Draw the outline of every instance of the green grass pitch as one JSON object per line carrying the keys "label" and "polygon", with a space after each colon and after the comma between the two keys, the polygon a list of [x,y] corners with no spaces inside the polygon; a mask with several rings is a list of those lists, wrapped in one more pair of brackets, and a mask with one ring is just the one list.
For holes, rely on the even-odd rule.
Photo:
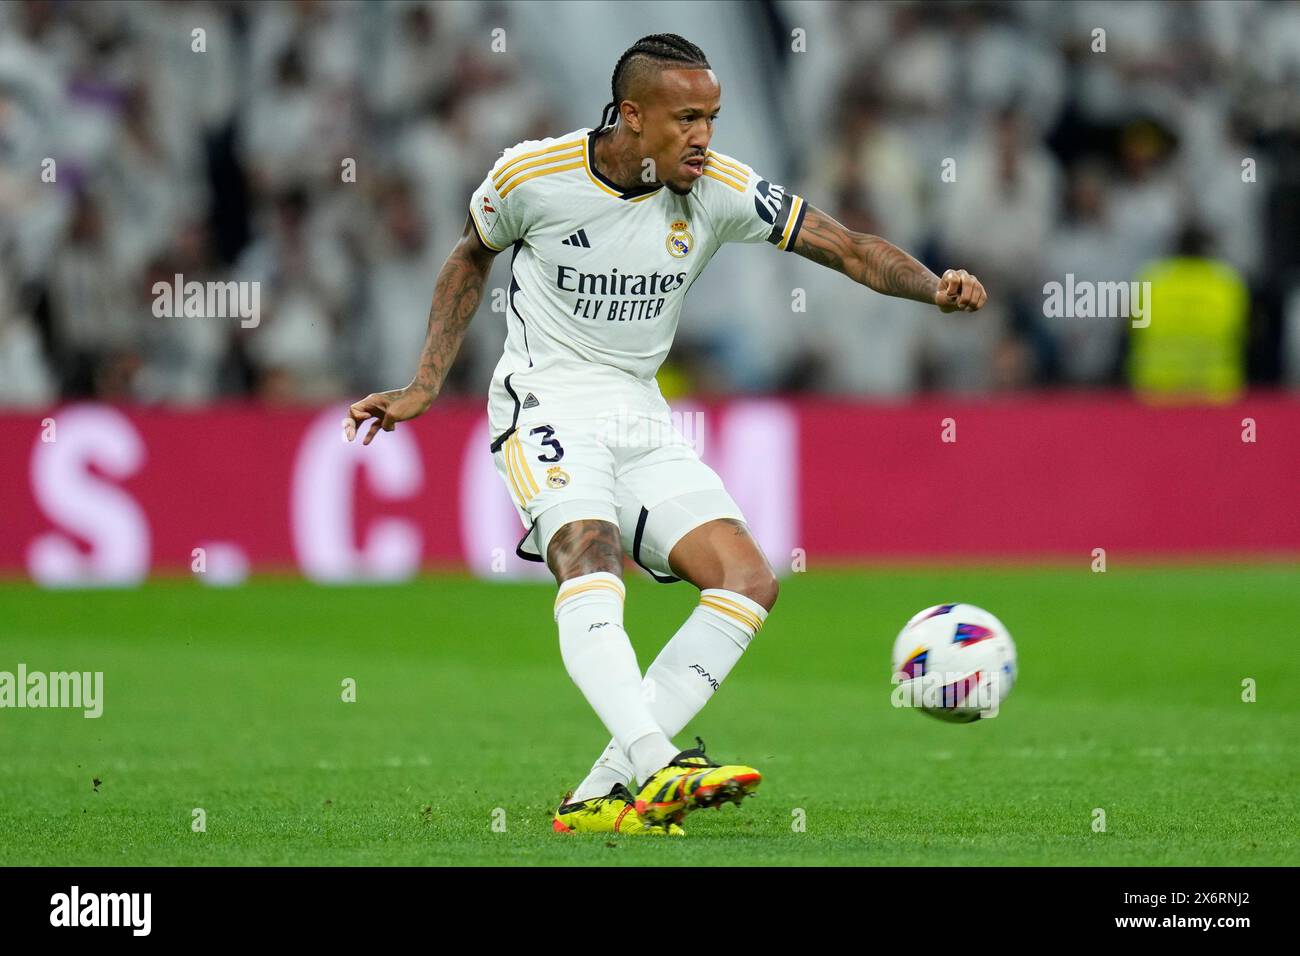
{"label": "green grass pitch", "polygon": [[[1300,574],[1280,564],[1121,568],[1097,575],[1081,567],[848,568],[792,575],[766,628],[709,706],[677,740],[685,748],[700,734],[713,756],[753,763],[766,777],[755,799],[688,817],[686,839],[559,836],[550,831],[554,805],[583,775],[608,737],[563,670],[551,616],[552,586],[429,576],[401,586],[325,588],[290,580],[260,579],[235,590],[208,589],[187,580],[157,581],[137,591],[45,592],[17,582],[0,585],[0,669],[104,671],[105,711],[98,720],[67,710],[0,710],[0,865],[454,864],[1286,865],[1300,863]],[[1021,679],[997,719],[951,726],[889,704],[889,651],[899,626],[924,606],[951,600],[981,604],[1001,616],[1017,639]],[[627,620],[643,669],[692,607],[696,593],[686,585],[661,586],[630,570]],[[341,701],[343,679],[356,680],[357,702]],[[1257,702],[1241,700],[1245,678],[1256,681]],[[195,807],[206,813],[206,833],[191,829]],[[1105,811],[1105,832],[1094,831],[1097,808]]]}

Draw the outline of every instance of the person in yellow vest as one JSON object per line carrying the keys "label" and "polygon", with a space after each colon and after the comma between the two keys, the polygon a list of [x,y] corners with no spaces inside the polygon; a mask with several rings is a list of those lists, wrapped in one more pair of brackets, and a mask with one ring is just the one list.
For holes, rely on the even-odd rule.
{"label": "person in yellow vest", "polygon": [[1197,226],[1188,226],[1180,237],[1178,255],[1148,264],[1137,276],[1139,300],[1133,303],[1127,374],[1137,394],[1154,401],[1203,400],[1229,402],[1244,388],[1246,376],[1246,352],[1250,299],[1246,283],[1234,267],[1208,256],[1210,237]]}

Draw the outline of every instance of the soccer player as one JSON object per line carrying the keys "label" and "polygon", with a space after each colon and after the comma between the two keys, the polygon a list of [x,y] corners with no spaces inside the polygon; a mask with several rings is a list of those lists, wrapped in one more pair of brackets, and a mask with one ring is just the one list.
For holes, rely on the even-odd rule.
{"label": "soccer player", "polygon": [[[961,269],[938,275],[880,237],[853,232],[793,193],[710,146],[720,105],[720,86],[702,50],[676,34],[657,34],[636,41],[617,61],[601,126],[507,148],[473,196],[463,235],[438,274],[419,370],[407,387],[369,395],[352,405],[344,426],[349,441],[371,420],[362,444],[427,410],[439,391],[481,297],[495,255],[511,249],[506,344],[489,389],[491,452],[526,530],[516,552],[547,564],[559,585],[553,611],[565,669],[613,738],[553,818],[556,832],[683,833],[680,822],[689,811],[741,799],[759,786],[760,772],[748,766],[715,764],[700,747],[679,751],[671,740],[703,708],[758,632],[777,599],[778,580],[720,479],[673,427],[654,375],[669,351],[687,291],[722,243],[764,241],[840,272],[879,293],[916,300],[944,312],[979,310],[987,297],[978,279]],[[687,580],[700,591],[699,604],[642,676],[623,624],[624,553],[659,581]]]}

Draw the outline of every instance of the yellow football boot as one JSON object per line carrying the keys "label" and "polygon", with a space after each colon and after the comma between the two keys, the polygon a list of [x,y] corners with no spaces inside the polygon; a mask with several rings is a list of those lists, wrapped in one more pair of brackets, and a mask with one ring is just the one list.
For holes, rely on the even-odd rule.
{"label": "yellow football boot", "polygon": [[677,825],[691,811],[702,808],[719,807],[727,801],[739,805],[745,796],[751,795],[761,782],[761,775],[755,768],[738,765],[718,765],[705,755],[703,741],[697,737],[698,748],[680,752],[667,766],[656,772],[643,784],[636,797],[635,808],[642,821],[652,827]]}
{"label": "yellow football boot", "polygon": [[573,803],[562,803],[554,816],[553,829],[555,833],[618,833],[632,835],[663,835],[684,836],[684,830],[676,824],[668,826],[666,832],[663,826],[648,826],[638,817],[633,796],[624,784],[616,784],[607,795]]}

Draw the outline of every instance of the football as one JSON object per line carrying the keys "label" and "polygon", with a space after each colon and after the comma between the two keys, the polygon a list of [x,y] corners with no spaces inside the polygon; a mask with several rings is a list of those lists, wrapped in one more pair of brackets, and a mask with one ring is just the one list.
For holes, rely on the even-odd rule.
{"label": "football", "polygon": [[996,715],[1011,690],[1017,675],[1016,649],[1011,635],[999,619],[990,612],[970,604],[956,603],[932,606],[914,615],[899,633],[892,648],[894,705],[915,707],[939,719],[961,724]]}

